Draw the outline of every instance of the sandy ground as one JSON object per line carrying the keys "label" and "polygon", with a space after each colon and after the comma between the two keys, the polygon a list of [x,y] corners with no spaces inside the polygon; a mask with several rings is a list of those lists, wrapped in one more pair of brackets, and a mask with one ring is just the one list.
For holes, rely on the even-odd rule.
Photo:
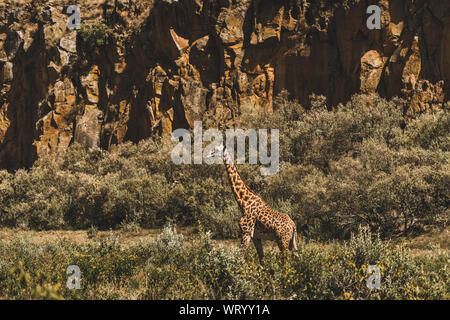
{"label": "sandy ground", "polygon": [[[152,242],[156,240],[162,229],[141,229],[137,231],[129,231],[119,230],[90,232],[87,230],[77,230],[73,231],[63,230],[37,231],[17,230],[4,228],[0,230],[0,241],[18,238],[27,239],[37,244],[46,242],[61,241],[66,241],[78,244],[87,244],[85,243],[100,241],[112,236],[115,238],[119,237],[119,242],[126,247],[143,242]],[[437,249],[442,252],[450,252],[450,227],[443,230],[434,230],[414,238],[404,237],[391,240],[396,243],[405,242],[412,251],[412,255],[423,254],[435,254]],[[186,227],[184,228],[177,228],[177,232],[183,234],[186,242],[190,241],[198,236],[197,230],[192,227]],[[216,243],[228,246],[232,245],[239,246],[239,239],[227,239],[229,240],[217,239]],[[276,244],[266,241],[265,246],[272,246]]]}

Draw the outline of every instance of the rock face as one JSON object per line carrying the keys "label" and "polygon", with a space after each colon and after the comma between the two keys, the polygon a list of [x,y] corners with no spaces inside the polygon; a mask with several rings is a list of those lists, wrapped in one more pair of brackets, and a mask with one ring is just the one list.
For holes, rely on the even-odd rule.
{"label": "rock face", "polygon": [[[248,107],[272,111],[274,96],[284,89],[302,104],[308,105],[310,93],[323,94],[331,105],[348,100],[355,92],[377,93],[386,98],[400,96],[409,101],[407,115],[441,106],[450,96],[450,0],[378,0],[356,1],[294,0],[271,1],[267,0],[143,0],[87,1],[80,3],[82,30],[69,30],[66,25],[70,15],[65,14],[70,1],[50,0],[33,4],[0,2],[0,168],[13,169],[31,165],[39,155],[64,149],[73,142],[108,149],[126,140],[137,141],[155,135],[166,134],[177,128],[188,128],[207,115],[217,122],[226,121]],[[381,8],[382,30],[368,30],[366,8],[373,3]]]}

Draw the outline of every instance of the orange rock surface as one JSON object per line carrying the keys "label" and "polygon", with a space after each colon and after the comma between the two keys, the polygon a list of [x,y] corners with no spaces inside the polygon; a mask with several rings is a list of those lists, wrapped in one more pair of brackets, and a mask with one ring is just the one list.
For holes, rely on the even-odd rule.
{"label": "orange rock surface", "polygon": [[[284,88],[303,105],[308,105],[311,93],[324,95],[331,106],[346,101],[355,93],[376,93],[387,98],[398,96],[409,101],[407,115],[443,105],[450,95],[450,1],[432,0],[389,0],[369,1],[382,9],[382,30],[367,30],[367,1],[356,1],[294,0],[290,1],[232,0],[150,0],[86,1],[79,5],[83,26],[104,25],[105,33],[82,36],[81,31],[67,29],[68,16],[64,13],[70,1],[48,0],[34,6],[24,1],[10,2],[0,1],[0,168],[13,169],[31,165],[39,155],[64,149],[73,142],[108,149],[127,140],[136,142],[150,136],[170,133],[173,129],[191,127],[207,113],[219,122],[252,108],[273,111],[273,99]],[[89,44],[91,35],[101,38]]]}

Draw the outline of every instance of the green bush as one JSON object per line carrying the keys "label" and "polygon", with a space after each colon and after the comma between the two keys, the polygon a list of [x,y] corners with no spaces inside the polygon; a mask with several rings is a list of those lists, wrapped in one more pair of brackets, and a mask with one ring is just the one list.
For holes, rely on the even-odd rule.
{"label": "green bush", "polygon": [[[211,239],[211,234],[203,231],[189,243],[169,225],[164,228],[156,241],[152,243],[145,242],[124,246],[113,232],[105,239],[80,245],[61,240],[40,244],[24,239],[0,239],[0,298],[15,299],[446,299],[450,298],[448,264],[450,256],[434,248],[432,256],[413,256],[404,245],[397,245],[381,240],[378,234],[373,234],[367,229],[361,229],[343,244],[336,242],[325,244],[300,242],[297,255],[288,255],[284,262],[280,264],[280,254],[277,249],[266,249],[264,266],[260,266],[252,247],[245,260],[236,246],[217,245]],[[81,273],[81,290],[69,290],[66,285],[68,276],[65,272],[70,264],[79,266]],[[371,290],[367,286],[367,269],[369,265],[377,265],[381,271],[380,288]]]}
{"label": "green bush", "polygon": [[[275,99],[275,112],[271,114],[252,112],[244,114],[235,121],[240,128],[276,128],[280,130],[280,171],[275,175],[261,177],[257,166],[239,165],[240,173],[248,186],[263,197],[270,206],[293,217],[302,236],[318,239],[348,238],[362,224],[380,233],[383,238],[402,232],[420,232],[428,226],[448,226],[448,192],[450,185],[449,154],[448,107],[436,113],[418,115],[416,120],[404,128],[402,112],[404,102],[397,100],[388,101],[372,95],[356,95],[345,105],[330,109],[320,97],[314,97],[309,111],[282,93]],[[101,150],[88,151],[75,143],[59,155],[42,156],[29,170],[19,170],[13,174],[0,171],[0,198],[2,202],[0,225],[33,229],[64,229],[96,227],[102,229],[117,228],[129,224],[149,228],[163,226],[168,220],[180,225],[200,225],[213,232],[214,237],[233,238],[239,235],[238,221],[241,214],[235,200],[223,165],[174,165],[170,156],[174,143],[165,138],[158,140],[145,140],[137,144],[127,143],[120,145],[114,153]]]}
{"label": "green bush", "polygon": [[81,24],[80,28],[77,33],[78,37],[82,40],[82,42],[86,48],[86,49],[91,50],[97,47],[102,46],[106,44],[107,34],[107,26],[101,23],[98,23],[91,26],[85,25],[86,24]]}

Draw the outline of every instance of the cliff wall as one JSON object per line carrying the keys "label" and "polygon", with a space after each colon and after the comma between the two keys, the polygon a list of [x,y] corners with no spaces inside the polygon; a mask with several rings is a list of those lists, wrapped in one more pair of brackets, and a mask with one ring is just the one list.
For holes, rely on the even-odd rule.
{"label": "cliff wall", "polygon": [[[313,0],[140,0],[91,1],[42,0],[38,1],[0,1],[0,168],[13,169],[31,165],[39,155],[64,149],[75,141],[90,147],[112,148],[123,141],[137,141],[155,135],[169,133],[176,128],[193,126],[193,121],[207,117],[221,123],[252,107],[272,111],[274,97],[284,88],[302,104],[308,105],[310,93],[324,95],[331,106],[346,101],[355,93],[376,93],[387,98],[398,96],[408,100],[408,109],[404,112],[410,115],[443,105],[450,95],[450,0],[341,0],[337,1]],[[379,5],[382,13],[382,30],[368,30],[366,8],[372,4]],[[66,8],[75,2],[80,7],[82,26],[80,30],[68,30]]]}

